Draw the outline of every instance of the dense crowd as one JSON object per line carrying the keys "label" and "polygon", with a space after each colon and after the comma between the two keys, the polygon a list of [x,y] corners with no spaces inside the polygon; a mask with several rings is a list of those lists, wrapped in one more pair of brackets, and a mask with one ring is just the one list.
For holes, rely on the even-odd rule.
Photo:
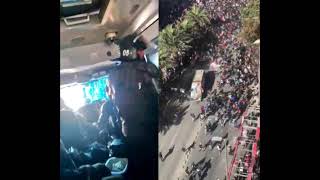
{"label": "dense crowd", "polygon": [[220,76],[217,89],[211,93],[211,97],[209,97],[205,105],[206,113],[216,115],[216,119],[223,125],[229,120],[235,122],[245,110],[252,96],[257,95],[248,87],[253,84],[258,85],[258,65],[255,61],[255,48],[242,43],[236,37],[240,30],[240,8],[244,6],[247,0],[229,0],[225,1],[221,0],[214,0],[204,1],[198,0],[197,3],[208,11],[211,18],[214,24],[213,28],[214,34],[217,34],[218,40],[217,45],[208,52],[211,57],[211,64],[217,64],[221,71],[217,72]]}
{"label": "dense crowd", "polygon": [[[217,88],[210,94],[201,110],[199,117],[206,122],[205,129],[206,132],[211,132],[219,125],[223,126],[228,122],[236,126],[240,124],[238,120],[251,102],[252,97],[259,93],[251,88],[258,85],[258,66],[256,54],[256,47],[245,44],[238,39],[238,35],[241,29],[240,10],[247,2],[247,0],[196,0],[192,2],[204,8],[208,13],[213,26],[208,27],[218,38],[217,44],[212,43],[209,47],[212,47],[205,53],[194,52],[194,56],[191,57],[194,63],[199,59],[206,59],[205,55],[210,58],[210,64],[215,64],[220,69],[215,73],[219,75],[219,80],[217,84]],[[168,16],[171,22],[174,22],[171,19],[177,20],[183,11],[184,5],[180,5],[173,9]],[[198,144],[199,150],[205,150],[209,146],[211,150],[215,146],[220,152],[222,148],[222,143],[207,142]],[[193,167],[185,169],[187,175],[191,175],[198,174],[199,170],[193,163]],[[196,147],[195,142],[188,147],[181,149],[188,154],[192,148]],[[251,154],[245,154],[244,164],[250,158]],[[190,114],[191,118],[195,120],[198,116],[194,114]],[[205,119],[210,116],[214,116],[214,121]],[[256,175],[258,172],[259,167],[255,167]]]}
{"label": "dense crowd", "polygon": [[178,0],[172,1],[160,0],[160,4],[159,6],[161,15],[162,14],[168,15],[166,16],[160,16],[160,29],[163,29],[166,25],[171,24],[173,24],[193,2],[195,2],[195,0]]}
{"label": "dense crowd", "polygon": [[[238,41],[236,36],[240,31],[240,13],[238,7],[244,5],[245,1],[236,1],[231,4],[230,1],[224,1],[219,4],[219,1],[215,1],[210,6],[206,5],[205,7],[216,10],[217,15],[213,16],[217,25],[214,30],[218,37],[219,41],[214,50],[212,63],[215,63],[219,65],[221,69],[218,93],[215,92],[213,96],[218,105],[218,109],[222,110],[222,115],[218,112],[217,117],[221,121],[223,126],[226,121],[231,121],[234,125],[249,104],[252,97],[258,95],[258,92],[256,92],[250,88],[258,85],[258,64],[255,60],[257,59],[255,47],[244,44]],[[246,153],[241,160],[238,171],[245,171],[251,158],[251,153]],[[254,171],[254,178],[259,178],[259,164],[255,164]],[[221,106],[219,102],[222,102],[223,106]],[[246,146],[250,146],[247,143]],[[240,176],[235,178],[241,178]]]}
{"label": "dense crowd", "polygon": [[[92,179],[99,179],[111,176],[111,170],[105,167],[105,162],[111,157],[126,157],[126,149],[123,145],[124,139],[121,133],[121,124],[119,114],[110,100],[101,105],[101,114],[96,122],[92,123],[86,118],[88,114],[83,115],[77,112],[74,112],[66,107],[62,101],[62,108],[60,112],[60,179],[84,179],[88,176]],[[116,141],[121,142],[120,144],[112,145]],[[89,176],[87,173],[91,172]]]}

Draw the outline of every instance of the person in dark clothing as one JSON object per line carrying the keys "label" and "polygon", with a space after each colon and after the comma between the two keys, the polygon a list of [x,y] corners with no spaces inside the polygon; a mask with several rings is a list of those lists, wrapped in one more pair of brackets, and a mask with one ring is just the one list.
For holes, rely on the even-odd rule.
{"label": "person in dark clothing", "polygon": [[188,167],[186,167],[185,172],[187,175],[190,175],[191,172],[190,172]]}
{"label": "person in dark clothing", "polygon": [[74,164],[78,167],[82,165],[87,164],[102,163],[106,161],[109,153],[108,149],[106,149],[105,145],[96,142],[98,138],[98,129],[85,121],[84,119],[81,119],[81,116],[76,114],[71,111],[64,110],[60,112],[60,138],[64,143],[63,147],[65,147],[68,151],[69,155],[73,160]]}
{"label": "person in dark clothing", "polygon": [[89,178],[93,180],[99,180],[104,177],[110,176],[111,174],[110,170],[102,163],[97,163],[93,165],[85,165],[81,166],[78,168],[70,155],[64,145],[63,141],[60,138],[60,180],[86,180]]}
{"label": "person in dark clothing", "polygon": [[191,113],[190,115],[192,118],[194,122],[196,118],[196,115],[193,113]]}
{"label": "person in dark clothing", "polygon": [[[109,100],[107,100],[101,107],[101,113],[97,122],[98,126],[99,126],[100,130],[106,130],[109,134],[114,136],[121,137],[121,126],[120,117],[118,112],[115,106],[112,101],[114,101],[111,99]],[[106,87],[106,92],[110,98],[114,95],[110,94],[110,89],[107,85]]]}
{"label": "person in dark clothing", "polygon": [[158,136],[156,132],[158,127],[157,123],[158,111],[158,95],[152,91],[151,87],[146,85],[144,87],[144,94],[137,87],[137,83],[142,81],[145,85],[144,75],[151,76],[147,71],[138,70],[137,67],[143,69],[148,65],[142,61],[135,61],[128,63],[123,63],[121,67],[110,73],[110,81],[115,90],[114,101],[115,106],[118,108],[121,114],[121,129],[128,146],[128,179],[151,179],[157,175],[157,170],[156,165],[158,162],[158,150],[151,144],[156,144]]}
{"label": "person in dark clothing", "polygon": [[163,161],[163,156],[161,152],[160,151],[159,156],[161,161]]}

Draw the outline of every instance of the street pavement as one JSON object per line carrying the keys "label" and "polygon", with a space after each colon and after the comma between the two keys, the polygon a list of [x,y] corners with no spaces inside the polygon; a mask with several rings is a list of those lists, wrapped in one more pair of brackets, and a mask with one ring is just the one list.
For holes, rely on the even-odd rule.
{"label": "street pavement", "polygon": [[[159,160],[159,180],[184,179],[223,179],[226,173],[226,157],[225,152],[226,148],[223,147],[221,155],[215,146],[211,151],[208,146],[205,151],[199,151],[199,143],[205,144],[214,136],[221,136],[227,134],[229,143],[232,143],[234,137],[236,137],[238,131],[227,123],[225,127],[217,126],[212,133],[205,134],[205,123],[198,119],[194,122],[190,116],[190,113],[199,114],[201,105],[204,105],[204,102],[194,101],[186,101],[181,104],[181,106],[190,106],[182,117],[180,124],[171,126],[170,128],[165,134],[161,133],[159,135],[159,150],[163,155],[165,157],[170,148],[174,146],[173,152],[166,157],[164,161]],[[201,167],[207,166],[200,172],[201,176],[197,176],[193,178],[188,177],[184,170],[187,166],[190,171],[192,162],[197,163],[202,160]],[[187,154],[181,150],[184,146],[186,148],[194,142],[196,143],[194,148]],[[221,77],[217,76],[212,89],[217,88],[216,85],[220,78]],[[215,119],[215,116],[210,116],[206,119]],[[187,71],[187,77],[193,72]],[[228,162],[230,162],[232,157],[228,156]],[[182,79],[181,84],[186,84]]]}
{"label": "street pavement", "polygon": [[[205,130],[204,123],[199,120],[193,122],[190,117],[185,117],[185,118],[180,125],[172,127],[167,133],[166,135],[159,135],[159,141],[160,145],[159,150],[163,153],[164,157],[170,147],[175,146],[174,152],[166,158],[164,162],[159,161],[159,180],[169,179],[167,180],[174,179],[189,179],[185,172],[185,168],[188,167],[190,171],[192,162],[196,163],[200,161],[204,158],[205,159],[201,166],[203,168],[204,163],[209,161],[210,167],[207,172],[203,172],[203,177],[201,178],[198,177],[193,179],[215,179],[220,178],[221,180],[225,176],[226,168],[226,162],[225,149],[223,144],[223,150],[220,154],[215,145],[212,151],[208,146],[205,151],[199,151],[198,146],[200,142],[204,145],[214,136],[220,136],[228,133],[228,139],[229,143],[232,143],[234,137],[236,137],[238,131],[234,128],[229,126],[228,122],[225,127],[218,126],[212,133],[205,134]],[[189,154],[182,152],[181,147],[187,147],[192,144],[194,140],[196,143],[195,148],[193,148]],[[192,104],[189,113],[194,112],[195,113],[200,111],[198,104]],[[231,162],[231,158],[228,154],[228,162]]]}
{"label": "street pavement", "polygon": [[[174,145],[174,149],[173,153],[168,156],[163,162],[159,160],[159,179],[171,179],[173,174],[178,176],[181,170],[181,165],[185,160],[185,156],[181,149],[186,146],[191,144],[196,137],[197,133],[196,129],[200,129],[201,125],[198,119],[194,123],[189,115],[190,114],[186,114],[183,118],[181,124],[177,126],[173,126],[167,131],[165,135],[159,134],[159,151],[165,156],[169,149]],[[192,103],[189,109],[188,113],[198,113],[200,110],[200,108]]]}

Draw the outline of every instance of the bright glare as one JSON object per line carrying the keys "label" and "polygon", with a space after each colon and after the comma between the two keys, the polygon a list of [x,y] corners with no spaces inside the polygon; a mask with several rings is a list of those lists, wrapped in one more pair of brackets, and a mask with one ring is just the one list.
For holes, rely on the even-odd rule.
{"label": "bright glare", "polygon": [[60,95],[61,97],[64,101],[65,105],[72,109],[72,110],[76,111],[81,108],[81,107],[85,105],[85,98],[82,96],[84,95],[83,91],[83,87],[81,84],[77,84],[75,85],[63,88],[60,89]]}
{"label": "bright glare", "polygon": [[94,101],[103,100],[109,100],[109,98],[105,91],[105,88],[108,83],[108,76],[106,76],[81,84],[73,83],[75,84],[70,84],[64,87],[61,87],[60,90],[61,97],[63,100],[66,106],[70,108],[74,111],[78,111],[79,109],[87,104],[93,103]]}

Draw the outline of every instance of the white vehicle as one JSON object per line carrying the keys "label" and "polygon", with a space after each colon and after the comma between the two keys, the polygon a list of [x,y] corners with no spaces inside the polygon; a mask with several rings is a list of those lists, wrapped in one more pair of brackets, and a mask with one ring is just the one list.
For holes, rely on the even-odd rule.
{"label": "white vehicle", "polygon": [[196,70],[192,83],[191,88],[191,99],[196,100],[201,100],[202,96],[204,89],[203,91],[204,81],[204,70]]}

